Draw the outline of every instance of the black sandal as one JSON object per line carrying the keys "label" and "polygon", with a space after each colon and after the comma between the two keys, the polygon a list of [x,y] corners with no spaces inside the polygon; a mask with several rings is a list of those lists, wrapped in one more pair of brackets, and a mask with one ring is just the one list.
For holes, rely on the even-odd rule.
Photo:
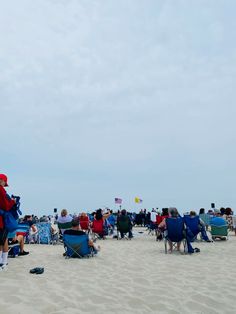
{"label": "black sandal", "polygon": [[32,274],[42,274],[44,272],[44,268],[41,268],[37,267],[30,270],[31,275]]}

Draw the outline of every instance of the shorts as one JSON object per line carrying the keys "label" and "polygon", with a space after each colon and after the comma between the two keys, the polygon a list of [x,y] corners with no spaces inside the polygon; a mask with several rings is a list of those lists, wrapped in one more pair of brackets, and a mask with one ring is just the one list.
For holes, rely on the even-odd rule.
{"label": "shorts", "polygon": [[0,228],[0,246],[3,246],[4,245],[8,235],[8,231],[5,229]]}

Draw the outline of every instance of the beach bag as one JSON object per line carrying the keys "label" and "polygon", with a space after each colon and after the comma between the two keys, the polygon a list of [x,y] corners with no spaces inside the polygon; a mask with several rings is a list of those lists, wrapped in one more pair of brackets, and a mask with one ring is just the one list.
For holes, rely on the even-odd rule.
{"label": "beach bag", "polygon": [[11,212],[7,212],[2,210],[0,210],[0,215],[4,216],[3,217],[5,228],[8,232],[12,232],[15,231],[18,227],[18,223],[17,221],[13,216]]}

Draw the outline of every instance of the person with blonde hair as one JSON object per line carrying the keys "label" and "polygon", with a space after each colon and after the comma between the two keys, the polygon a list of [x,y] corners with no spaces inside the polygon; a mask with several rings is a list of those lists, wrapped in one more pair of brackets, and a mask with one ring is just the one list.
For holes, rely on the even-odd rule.
{"label": "person with blonde hair", "polygon": [[[70,222],[73,220],[72,216],[68,214],[68,213],[67,209],[62,209],[61,211],[61,215],[58,217],[57,222],[58,223],[62,224]],[[61,229],[61,233],[63,234],[65,230],[66,229]]]}

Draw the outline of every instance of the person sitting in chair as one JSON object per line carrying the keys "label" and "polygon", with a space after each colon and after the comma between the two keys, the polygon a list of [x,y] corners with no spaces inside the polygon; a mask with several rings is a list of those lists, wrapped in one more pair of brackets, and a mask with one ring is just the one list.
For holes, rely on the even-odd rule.
{"label": "person sitting in chair", "polygon": [[223,218],[221,213],[220,210],[216,209],[215,211],[215,215],[212,219],[211,217],[210,224],[210,225],[221,226],[227,225],[228,224],[226,220]]}
{"label": "person sitting in chair", "polygon": [[121,212],[121,216],[120,214],[117,218],[117,228],[119,231],[121,235],[121,238],[124,238],[124,233],[120,227],[121,225],[125,223],[127,224],[129,228],[128,229],[128,235],[130,239],[133,237],[132,232],[132,223],[130,218],[127,213],[125,209],[124,208]]}
{"label": "person sitting in chair", "polygon": [[[199,220],[198,229],[201,234],[202,239],[207,242],[213,242],[213,241],[209,239],[207,234],[206,231],[206,227],[204,222],[199,218]],[[197,217],[197,215],[195,211],[191,210],[189,214],[189,217],[193,219],[196,217]],[[190,233],[191,231],[191,227],[187,225],[187,227],[190,227]],[[195,239],[191,239],[192,243],[194,240]]]}
{"label": "person sitting in chair", "polygon": [[[191,240],[188,234],[185,229],[185,236],[187,245],[188,253],[192,254],[192,253],[196,252],[196,253],[200,252],[200,249],[196,248],[193,248],[190,242],[191,242]],[[170,207],[168,211],[169,211],[169,218],[176,219],[179,218],[183,219],[179,214],[177,209],[173,207]],[[168,235],[166,219],[169,219],[167,218],[166,218],[160,223],[159,227],[162,228],[164,228],[165,232],[163,233],[166,235]],[[169,242],[169,252],[172,253],[173,248],[173,244],[170,240]],[[180,248],[181,242],[177,242],[177,251],[180,251]]]}
{"label": "person sitting in chair", "polygon": [[[85,235],[87,234],[85,232],[81,230],[79,220],[77,219],[73,219],[72,222],[72,228],[64,231],[64,235],[74,235],[78,236]],[[96,247],[91,239],[89,239],[88,242],[89,248],[90,246],[93,250],[95,254],[96,253],[101,250],[100,246],[98,246]]]}
{"label": "person sitting in chair", "polygon": [[[71,222],[73,218],[69,215],[67,210],[66,209],[62,209],[61,211],[61,215],[58,217],[57,222],[57,223],[61,223],[62,224]],[[66,229],[62,229],[60,230],[62,234],[63,234]]]}
{"label": "person sitting in chair", "polygon": [[[167,211],[169,212],[169,217],[172,218],[178,218],[179,216],[178,210],[175,208],[171,208]],[[164,235],[167,235],[167,230],[166,219],[165,217],[159,225],[159,228],[163,228],[165,231],[164,230]],[[172,253],[173,249],[173,243],[170,241],[168,241],[169,245],[169,252]],[[177,251],[180,251],[180,248],[181,242],[177,242]]]}

